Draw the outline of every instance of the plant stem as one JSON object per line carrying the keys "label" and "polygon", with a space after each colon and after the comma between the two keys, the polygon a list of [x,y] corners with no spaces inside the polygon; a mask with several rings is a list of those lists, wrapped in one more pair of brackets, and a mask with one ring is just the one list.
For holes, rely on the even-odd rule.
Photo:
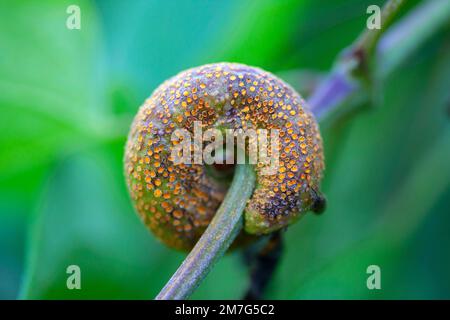
{"label": "plant stem", "polygon": [[[368,100],[369,96],[364,90],[364,83],[362,78],[355,75],[355,71],[369,72],[367,68],[368,59],[376,58],[376,77],[386,77],[402,61],[444,25],[449,22],[450,14],[450,1],[430,0],[419,5],[403,19],[386,31],[386,24],[379,30],[366,30],[350,48],[345,49],[338,59],[332,71],[311,95],[308,100],[309,108],[320,121],[334,113],[343,113],[351,110],[340,110],[340,106],[346,102],[349,108],[355,105],[348,102],[353,99],[358,100]],[[390,24],[404,2],[394,0],[388,2],[383,8],[382,16],[387,20],[387,24]],[[366,73],[361,76],[370,77]]]}
{"label": "plant stem", "polygon": [[372,54],[377,44],[379,39],[383,33],[387,30],[395,18],[398,14],[401,8],[408,0],[389,0],[384,6],[381,12],[381,25],[379,29],[365,29],[352,47],[356,50],[360,50],[364,51],[366,55]]}
{"label": "plant stem", "polygon": [[376,49],[377,61],[377,71],[381,77],[385,77],[396,68],[413,52],[414,52],[434,34],[446,25],[449,25],[450,17],[450,1],[434,0],[429,0],[419,6],[409,14],[403,18],[387,32],[383,36],[380,40]]}
{"label": "plant stem", "polygon": [[371,75],[369,63],[373,56],[374,50],[381,36],[388,28],[404,3],[404,0],[389,0],[384,6],[381,13],[381,24],[380,29],[365,29],[350,47],[345,48],[338,57],[335,66],[329,76],[321,83],[308,100],[310,108],[317,118],[321,118],[331,110],[335,109],[350,97],[354,93],[363,87],[363,81],[368,81]]}
{"label": "plant stem", "polygon": [[255,174],[250,164],[236,165],[234,178],[225,198],[211,222],[195,246],[169,281],[155,299],[160,300],[172,300],[187,299],[200,283],[220,257],[224,254],[241,230],[243,225],[243,218],[242,214],[246,206],[248,200],[252,195],[255,184]]}

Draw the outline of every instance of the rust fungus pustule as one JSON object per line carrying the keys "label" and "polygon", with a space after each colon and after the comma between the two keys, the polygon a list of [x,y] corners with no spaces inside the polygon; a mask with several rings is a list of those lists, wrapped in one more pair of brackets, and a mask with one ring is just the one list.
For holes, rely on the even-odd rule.
{"label": "rust fungus pustule", "polygon": [[175,164],[171,155],[174,144],[171,138],[175,129],[184,129],[193,133],[195,121],[201,121],[204,131],[210,128],[231,129],[277,129],[279,133],[279,166],[274,174],[264,175],[260,172],[267,165],[256,163],[257,184],[254,192],[246,207],[244,218],[244,232],[253,235],[266,234],[288,225],[308,211],[324,207],[316,201],[323,201],[319,191],[321,177],[324,169],[322,141],[316,121],[300,95],[284,82],[272,74],[257,68],[235,63],[216,63],[187,70],[166,81],[153,92],[140,108],[132,124],[125,150],[125,175],[129,191],[135,207],[144,222],[158,238],[168,245],[177,249],[188,250],[192,248],[210,222],[226,193],[226,188],[208,174],[207,166],[200,164]]}

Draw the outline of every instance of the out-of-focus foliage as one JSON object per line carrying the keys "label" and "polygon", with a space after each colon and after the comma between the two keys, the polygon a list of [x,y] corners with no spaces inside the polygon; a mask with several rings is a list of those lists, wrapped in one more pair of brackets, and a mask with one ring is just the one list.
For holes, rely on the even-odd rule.
{"label": "out-of-focus foliage", "polygon": [[[134,213],[127,195],[122,174],[122,155],[128,127],[138,107],[159,83],[183,69],[210,62],[233,61],[254,65],[288,77],[294,84],[296,72],[302,69],[327,71],[340,50],[352,42],[365,25],[367,5],[380,1],[339,0],[329,1],[296,0],[228,1],[132,1],[75,1],[81,7],[82,30],[69,30],[65,27],[67,6],[74,1],[1,1],[0,9],[0,298],[153,298],[185,256],[165,248],[150,235]],[[309,215],[286,232],[286,250],[267,295],[272,298],[450,298],[450,235],[448,228],[450,221],[450,132],[449,128],[450,32],[444,30],[431,39],[380,86],[378,104],[348,121],[327,128],[323,133],[328,161],[324,189],[329,205],[323,217]],[[246,286],[247,273],[237,251],[221,260],[195,294],[194,298],[239,298]],[[368,291],[366,285],[366,267],[372,264],[380,265],[382,272],[382,291]],[[67,265],[80,265],[82,274],[82,290],[66,290]]]}

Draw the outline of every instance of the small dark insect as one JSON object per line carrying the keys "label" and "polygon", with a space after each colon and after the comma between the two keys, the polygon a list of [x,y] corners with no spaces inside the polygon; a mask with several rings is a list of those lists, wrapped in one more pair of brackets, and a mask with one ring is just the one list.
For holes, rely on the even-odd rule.
{"label": "small dark insect", "polygon": [[313,190],[315,194],[312,205],[311,210],[312,211],[316,214],[320,214],[324,212],[326,208],[326,203],[327,203],[326,199],[323,195],[318,193],[314,190]]}

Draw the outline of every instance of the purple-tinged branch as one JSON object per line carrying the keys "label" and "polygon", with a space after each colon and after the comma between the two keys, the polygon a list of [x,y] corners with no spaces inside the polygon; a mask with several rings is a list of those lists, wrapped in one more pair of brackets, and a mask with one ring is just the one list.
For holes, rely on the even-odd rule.
{"label": "purple-tinged branch", "polygon": [[[368,30],[362,34],[354,44],[345,50],[339,57],[332,72],[324,80],[311,95],[308,100],[309,107],[318,119],[321,120],[338,109],[344,103],[364,92],[364,77],[371,76],[360,72],[368,72],[367,65],[369,59],[374,58],[376,63],[375,73],[377,77],[385,77],[402,61],[448,21],[450,17],[450,1],[432,0],[420,5],[403,19],[386,31],[386,24],[379,31]],[[389,9],[389,14],[382,13],[389,25],[401,6],[400,1],[389,1],[383,9]],[[397,5],[390,5],[391,2],[395,2]]]}

